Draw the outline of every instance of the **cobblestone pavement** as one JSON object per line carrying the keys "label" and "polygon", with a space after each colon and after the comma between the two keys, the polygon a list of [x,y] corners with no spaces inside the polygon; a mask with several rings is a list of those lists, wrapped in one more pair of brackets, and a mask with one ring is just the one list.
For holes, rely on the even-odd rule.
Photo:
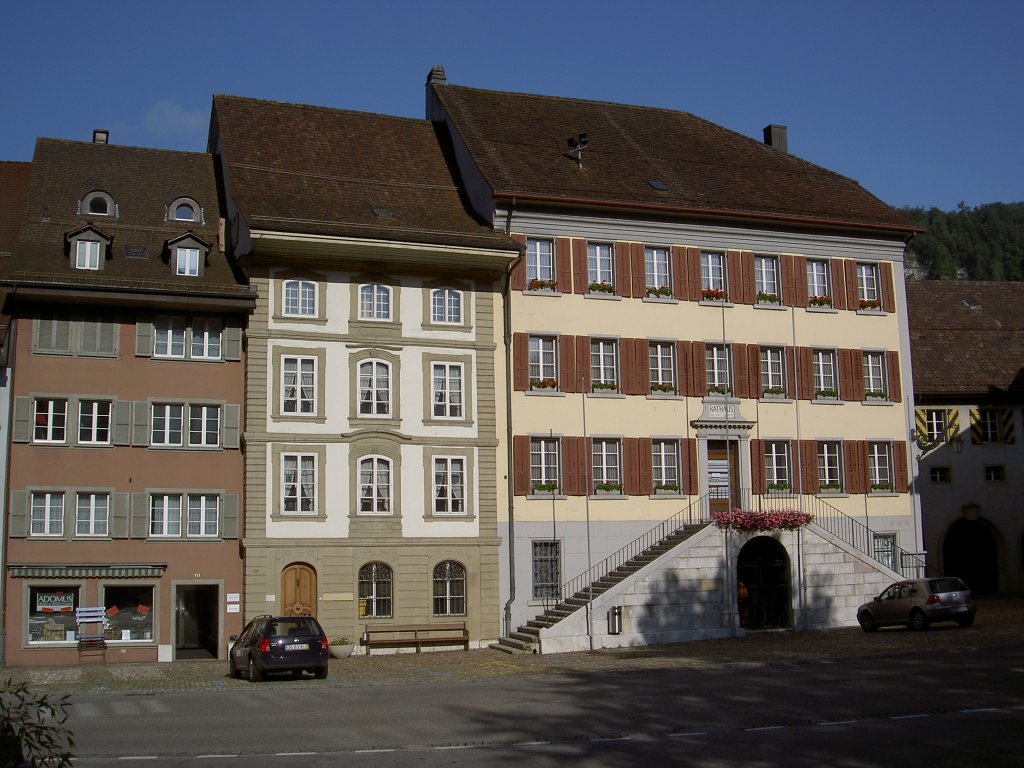
{"label": "cobblestone pavement", "polygon": [[[509,677],[629,671],[635,669],[684,668],[735,668],[777,664],[829,663],[846,657],[867,658],[933,652],[976,653],[988,647],[1019,644],[1024,636],[1024,596],[995,596],[978,598],[979,611],[975,626],[967,630],[947,623],[919,633],[900,628],[885,629],[869,636],[856,627],[810,631],[779,630],[748,633],[745,637],[667,645],[558,654],[512,656],[490,649],[363,656],[331,660],[329,676],[326,680],[271,678],[273,685],[342,687],[421,684],[442,680],[467,682]],[[184,660],[167,663],[88,664],[56,667],[13,667],[0,670],[0,680],[26,681],[32,691],[159,692],[182,690],[213,690],[252,685],[247,680],[230,679],[225,660]]]}

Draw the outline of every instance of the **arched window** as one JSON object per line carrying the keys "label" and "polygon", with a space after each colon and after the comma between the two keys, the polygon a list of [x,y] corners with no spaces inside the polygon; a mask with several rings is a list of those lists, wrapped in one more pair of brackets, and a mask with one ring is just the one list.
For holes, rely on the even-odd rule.
{"label": "arched window", "polygon": [[391,461],[385,457],[377,456],[371,456],[359,460],[359,513],[368,515],[379,514],[390,514],[392,510],[391,476]]}
{"label": "arched window", "polygon": [[359,415],[364,416],[389,416],[391,412],[391,371],[388,363],[377,360],[367,360],[360,363],[358,387],[359,391]]}
{"label": "arched window", "polygon": [[358,574],[359,606],[359,617],[388,617],[392,616],[393,572],[390,566],[382,562],[370,562],[361,567]]}
{"label": "arched window", "polygon": [[317,312],[317,299],[318,287],[315,281],[292,279],[284,281],[283,313],[287,316],[316,317]]}
{"label": "arched window", "polygon": [[195,221],[195,208],[189,203],[183,203],[178,204],[174,210],[174,219],[178,221]]}
{"label": "arched window", "polygon": [[83,199],[81,205],[80,212],[84,212],[86,215],[105,216],[113,215],[114,211],[114,201],[109,195],[101,191],[91,191]]}
{"label": "arched window", "polygon": [[466,615],[466,572],[464,566],[455,561],[448,560],[440,563],[433,569],[433,614],[437,616]]}
{"label": "arched window", "polygon": [[89,213],[100,215],[108,215],[108,205],[106,199],[96,196],[89,201],[88,208]]}
{"label": "arched window", "polygon": [[391,290],[389,286],[379,283],[362,284],[359,289],[359,319],[366,320],[391,320]]}
{"label": "arched window", "polygon": [[451,288],[439,288],[433,290],[431,294],[431,318],[433,323],[450,324],[462,324],[462,292]]}

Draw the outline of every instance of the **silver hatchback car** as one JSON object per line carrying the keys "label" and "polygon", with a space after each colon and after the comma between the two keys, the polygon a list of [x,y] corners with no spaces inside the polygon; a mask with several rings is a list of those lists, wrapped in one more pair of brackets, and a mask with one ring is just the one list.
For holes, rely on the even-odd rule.
{"label": "silver hatchback car", "polygon": [[931,623],[946,621],[955,622],[962,627],[969,627],[974,623],[976,607],[969,587],[958,577],[935,577],[897,582],[888,587],[877,597],[859,607],[857,613],[858,622],[865,632],[875,632],[879,627],[891,625],[904,625],[916,630],[925,630]]}

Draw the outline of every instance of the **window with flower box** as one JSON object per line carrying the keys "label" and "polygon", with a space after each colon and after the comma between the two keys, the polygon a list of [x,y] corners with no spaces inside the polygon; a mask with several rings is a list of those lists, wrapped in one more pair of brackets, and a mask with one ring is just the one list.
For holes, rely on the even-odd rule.
{"label": "window with flower box", "polygon": [[615,255],[613,245],[606,243],[587,243],[587,263],[588,289],[590,293],[615,294]]}
{"label": "window with flower box", "polygon": [[673,395],[678,394],[678,380],[676,362],[676,344],[672,342],[650,342],[648,346],[650,390],[652,394]]}
{"label": "window with flower box", "polygon": [[791,465],[790,458],[790,446],[788,441],[772,440],[765,440],[764,445],[764,468],[767,492],[772,493],[787,492],[791,490],[792,484],[790,469]]}
{"label": "window with flower box", "polygon": [[777,256],[755,255],[754,262],[756,303],[781,305],[781,294],[779,278],[779,264]]}
{"label": "window with flower box", "polygon": [[559,493],[561,489],[560,458],[560,442],[558,438],[532,437],[529,442],[530,480],[529,494]]}
{"label": "window with flower box", "polygon": [[654,493],[676,494],[681,493],[679,451],[679,440],[663,440],[655,439],[651,441],[652,457],[652,476]]}
{"label": "window with flower box", "polygon": [[841,462],[842,453],[840,441],[819,441],[817,445],[817,453],[819,492],[826,493],[837,493],[842,492],[842,482],[843,474]]}
{"label": "window with flower box", "polygon": [[814,399],[821,399],[834,400],[839,398],[836,352],[832,350],[814,349],[812,353],[812,374],[814,394]]}
{"label": "window with flower box", "polygon": [[830,267],[829,260],[807,259],[806,266],[808,293],[808,303],[810,307],[833,307]]}
{"label": "window with flower box", "polygon": [[528,364],[529,384],[530,390],[557,390],[559,385],[558,380],[558,339],[553,336],[530,336],[528,342]]}
{"label": "window with flower box", "polygon": [[862,357],[863,365],[863,377],[866,400],[888,400],[888,392],[886,382],[886,360],[884,352],[864,352]]}
{"label": "window with flower box", "polygon": [[718,344],[707,344],[705,349],[706,367],[706,378],[707,390],[709,394],[727,395],[732,392],[732,380],[730,370],[730,350],[728,345]]}
{"label": "window with flower box", "polygon": [[878,264],[857,263],[856,268],[857,294],[859,303],[859,308],[863,310],[876,310],[881,308],[881,299]]}
{"label": "window with flower box", "polygon": [[658,247],[644,247],[646,294],[651,297],[672,297],[672,279],[670,254],[669,249]]}
{"label": "window with flower box", "polygon": [[556,290],[558,286],[557,279],[561,276],[556,275],[554,245],[553,240],[528,238],[526,245],[526,270],[527,290]]}
{"label": "window with flower box", "polygon": [[592,339],[590,341],[590,375],[591,391],[596,392],[617,392],[619,388],[618,349],[618,341],[607,339]]}
{"label": "window with flower box", "polygon": [[868,445],[868,468],[870,491],[874,493],[887,493],[894,491],[894,484],[892,470],[892,460],[891,443],[879,441],[870,441]]}
{"label": "window with flower box", "polygon": [[726,261],[724,253],[701,252],[700,257],[701,279],[702,299],[716,301],[727,300],[727,288]]}
{"label": "window with flower box", "polygon": [[592,469],[593,491],[597,493],[622,493],[623,489],[622,472],[622,445],[620,440],[615,439],[593,438],[592,443]]}
{"label": "window with flower box", "polygon": [[783,397],[787,395],[786,386],[785,355],[783,348],[769,347],[762,347],[760,351],[761,397]]}

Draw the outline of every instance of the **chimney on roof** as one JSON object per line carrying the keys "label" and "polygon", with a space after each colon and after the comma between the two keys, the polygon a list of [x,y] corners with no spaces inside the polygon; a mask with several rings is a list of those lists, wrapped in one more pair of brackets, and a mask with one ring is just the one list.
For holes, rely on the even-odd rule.
{"label": "chimney on roof", "polygon": [[109,139],[109,130],[105,129],[94,129],[93,134],[93,144],[107,144]]}
{"label": "chimney on roof", "polygon": [[443,66],[439,65],[434,65],[429,71],[427,79],[427,85],[434,83],[442,84],[446,83],[446,74]]}
{"label": "chimney on roof", "polygon": [[763,128],[764,142],[765,144],[788,154],[788,145],[787,126],[775,124],[771,124]]}

